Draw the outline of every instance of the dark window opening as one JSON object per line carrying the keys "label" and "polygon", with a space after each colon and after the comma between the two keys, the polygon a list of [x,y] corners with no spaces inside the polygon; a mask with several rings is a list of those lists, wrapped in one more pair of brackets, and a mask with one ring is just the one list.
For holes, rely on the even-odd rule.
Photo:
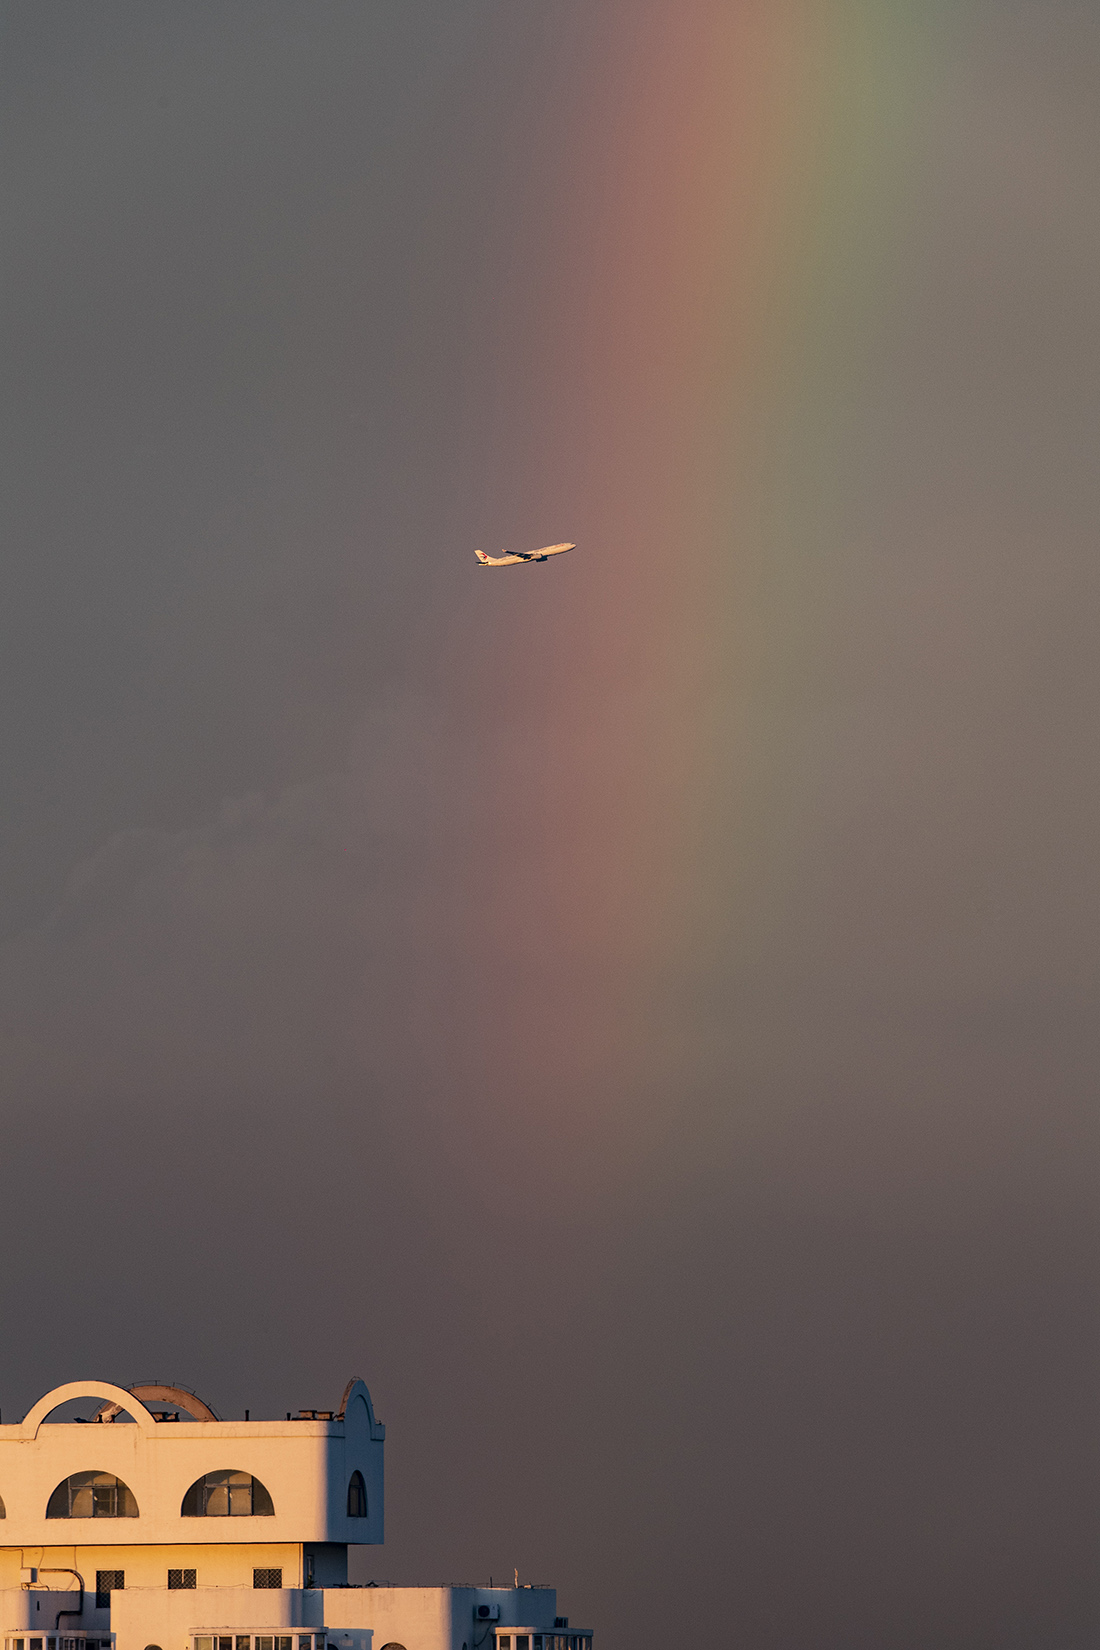
{"label": "dark window opening", "polygon": [[82,1472],[71,1476],[58,1485],[48,1500],[46,1518],[138,1517],[138,1506],[131,1490],[114,1475],[102,1472]]}
{"label": "dark window opening", "polygon": [[195,1590],[197,1585],[195,1569],[168,1569],[168,1590]]}
{"label": "dark window opening", "polygon": [[265,1486],[250,1474],[229,1469],[208,1473],[190,1486],[181,1503],[181,1516],[189,1517],[252,1516],[273,1516],[274,1510],[271,1497]]}
{"label": "dark window opening", "polygon": [[110,1608],[110,1596],[112,1591],[125,1589],[125,1573],[121,1570],[96,1570],[96,1608]]}
{"label": "dark window opening", "polygon": [[253,1572],[253,1585],[255,1589],[282,1589],[282,1568],[255,1568]]}
{"label": "dark window opening", "polygon": [[361,1472],[355,1470],[349,1482],[347,1496],[347,1516],[354,1518],[366,1518],[368,1514],[367,1496],[364,1480]]}

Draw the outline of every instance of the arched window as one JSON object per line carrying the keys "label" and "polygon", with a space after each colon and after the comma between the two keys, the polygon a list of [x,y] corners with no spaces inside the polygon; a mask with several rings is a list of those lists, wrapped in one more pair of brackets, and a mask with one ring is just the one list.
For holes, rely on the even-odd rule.
{"label": "arched window", "polygon": [[57,1486],[48,1501],[46,1518],[114,1518],[139,1516],[137,1501],[128,1486],[114,1475],[104,1472],[87,1471],[72,1475]]}
{"label": "arched window", "polygon": [[191,1485],[184,1497],[181,1507],[181,1516],[189,1517],[214,1516],[274,1516],[274,1509],[270,1493],[259,1480],[244,1472],[230,1469],[224,1469],[208,1473]]}
{"label": "arched window", "polygon": [[347,1496],[347,1516],[354,1518],[366,1518],[368,1514],[368,1509],[366,1488],[362,1474],[356,1469],[349,1482]]}

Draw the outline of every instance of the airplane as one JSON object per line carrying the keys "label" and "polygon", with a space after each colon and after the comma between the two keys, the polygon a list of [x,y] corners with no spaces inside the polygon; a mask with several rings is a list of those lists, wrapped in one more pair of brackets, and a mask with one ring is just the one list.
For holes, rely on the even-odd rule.
{"label": "airplane", "polygon": [[545,547],[530,553],[503,551],[500,558],[492,558],[486,555],[479,549],[474,552],[481,567],[501,567],[533,562],[545,562],[549,557],[568,552],[575,548],[575,544],[563,543]]}

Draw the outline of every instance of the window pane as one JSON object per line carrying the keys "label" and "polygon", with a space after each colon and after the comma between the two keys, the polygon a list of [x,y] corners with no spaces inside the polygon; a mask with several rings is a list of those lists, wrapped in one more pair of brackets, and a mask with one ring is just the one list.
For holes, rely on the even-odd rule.
{"label": "window pane", "polygon": [[84,1518],[93,1517],[93,1488],[91,1482],[86,1480],[70,1480],[70,1495],[71,1517]]}
{"label": "window pane", "polygon": [[311,1650],[311,1635],[298,1635],[298,1650]]}
{"label": "window pane", "polygon": [[517,1635],[516,1640],[516,1650],[529,1650],[529,1635]]}
{"label": "window pane", "polygon": [[273,1650],[273,1638],[270,1636],[257,1636],[255,1642],[256,1646],[256,1650]]}
{"label": "window pane", "polygon": [[41,1637],[36,1638],[31,1638],[29,1641],[29,1650],[42,1650],[43,1642]]}
{"label": "window pane", "polygon": [[292,1650],[293,1640],[291,1635],[279,1636],[276,1641],[277,1650]]}
{"label": "window pane", "polygon": [[229,1483],[229,1511],[231,1516],[250,1516],[252,1512],[252,1480],[250,1475],[239,1473],[233,1473]]}
{"label": "window pane", "polygon": [[117,1517],[117,1480],[108,1475],[99,1474],[92,1487],[93,1493],[93,1516],[102,1517]]}
{"label": "window pane", "polygon": [[236,1640],[236,1650],[250,1650],[250,1635],[237,1635]]}
{"label": "window pane", "polygon": [[228,1495],[228,1486],[224,1481],[224,1477],[220,1476],[223,1481],[211,1483],[208,1477],[205,1495],[205,1511],[207,1516],[225,1516],[229,1514]]}
{"label": "window pane", "polygon": [[194,1650],[213,1650],[213,1639],[209,1636],[196,1636],[194,1642]]}

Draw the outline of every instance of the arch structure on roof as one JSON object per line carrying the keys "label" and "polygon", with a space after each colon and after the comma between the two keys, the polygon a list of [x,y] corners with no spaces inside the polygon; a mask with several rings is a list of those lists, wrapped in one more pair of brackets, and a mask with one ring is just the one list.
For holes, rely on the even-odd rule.
{"label": "arch structure on roof", "polygon": [[21,1429],[23,1439],[34,1439],[51,1413],[65,1403],[83,1397],[99,1397],[109,1405],[117,1405],[117,1412],[124,1409],[145,1432],[152,1433],[156,1431],[156,1418],[139,1398],[132,1393],[111,1383],[93,1380],[79,1380],[61,1385],[39,1399],[24,1418]]}
{"label": "arch structure on roof", "polygon": [[364,1381],[358,1377],[353,1377],[346,1386],[336,1419],[352,1425],[361,1418],[366,1422],[369,1428],[369,1436],[372,1441],[382,1441],[385,1437],[385,1425],[376,1419],[369,1391]]}
{"label": "arch structure on roof", "polygon": [[[161,1402],[182,1408],[197,1421],[212,1422],[219,1420],[217,1414],[202,1400],[185,1388],[167,1384],[153,1383],[132,1385],[128,1390],[131,1395],[145,1402]],[[102,1404],[94,1419],[104,1422],[113,1421],[124,1406],[116,1401]]]}

